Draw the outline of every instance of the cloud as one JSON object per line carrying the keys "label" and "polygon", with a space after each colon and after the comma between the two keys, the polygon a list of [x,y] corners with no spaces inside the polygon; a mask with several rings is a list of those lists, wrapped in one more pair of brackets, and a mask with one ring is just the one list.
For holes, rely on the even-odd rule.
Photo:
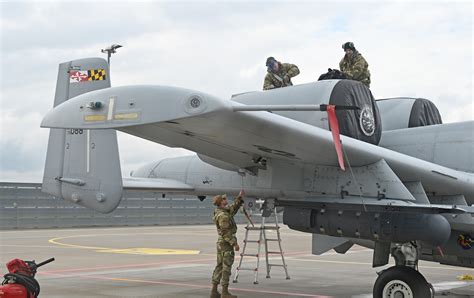
{"label": "cloud", "polygon": [[126,39],[130,37],[152,29],[161,27],[165,19],[161,17],[159,5],[148,2],[129,3],[125,2],[116,2],[112,3],[102,2],[74,1],[76,2],[42,2],[38,3],[24,2],[8,2],[2,3],[2,29],[4,33],[2,39],[2,51],[6,53],[29,49],[37,50],[42,48],[55,49],[65,49],[74,50],[80,48],[86,48],[93,44]]}
{"label": "cloud", "polygon": [[[0,91],[2,115],[0,144],[2,149],[1,178],[16,177],[37,177],[37,181],[41,181],[41,169],[44,162],[48,131],[39,127],[40,118],[52,107],[58,63],[74,59],[101,55],[100,49],[114,42],[125,45],[112,58],[112,85],[149,84],[170,85],[199,90],[228,99],[232,94],[261,89],[265,72],[265,58],[272,55],[283,61],[297,64],[302,72],[293,82],[299,84],[313,81],[329,67],[336,68],[342,56],[341,44],[350,39],[368,60],[373,82],[371,89],[376,98],[408,96],[429,98],[438,106],[445,122],[474,120],[472,85],[473,78],[472,57],[472,4],[468,2],[363,2],[345,1],[323,2],[224,2],[220,3],[200,2],[73,2],[1,2],[0,37]],[[136,167],[160,158],[191,153],[184,150],[172,149],[120,133],[119,141],[123,173],[127,174]]]}
{"label": "cloud", "polygon": [[40,113],[28,113],[20,115],[2,109],[2,115],[0,123],[1,128],[0,141],[0,181],[25,181],[24,179],[39,181],[42,175],[42,170],[44,166],[46,148],[47,144],[48,131],[38,129],[42,116]]}

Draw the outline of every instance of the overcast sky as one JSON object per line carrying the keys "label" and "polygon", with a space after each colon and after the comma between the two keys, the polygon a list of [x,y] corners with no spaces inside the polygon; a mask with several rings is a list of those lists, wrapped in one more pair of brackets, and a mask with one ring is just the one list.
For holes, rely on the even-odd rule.
{"label": "overcast sky", "polygon": [[[112,59],[111,70],[112,85],[147,84],[171,85],[195,89],[226,98],[235,93],[261,89],[266,69],[264,64],[267,56],[274,56],[281,61],[296,63],[302,73],[292,81],[297,85],[313,81],[329,67],[336,68],[343,54],[341,44],[352,40],[368,62],[372,77],[371,90],[376,98],[403,96],[423,97],[430,99],[438,106],[445,122],[474,120],[472,41],[473,6],[471,1],[384,2],[380,1],[244,2],[203,2],[199,1],[147,2],[91,2],[81,1],[59,2],[28,2],[0,0],[1,21],[0,26],[1,57],[0,76],[1,88],[0,181],[21,181],[40,182],[46,153],[48,130],[39,128],[41,119],[52,106],[59,63],[79,58],[101,56],[100,49],[113,43],[124,45]],[[119,142],[123,173],[127,175],[132,170],[148,162],[165,157],[189,154],[186,150],[169,148],[120,133]]]}

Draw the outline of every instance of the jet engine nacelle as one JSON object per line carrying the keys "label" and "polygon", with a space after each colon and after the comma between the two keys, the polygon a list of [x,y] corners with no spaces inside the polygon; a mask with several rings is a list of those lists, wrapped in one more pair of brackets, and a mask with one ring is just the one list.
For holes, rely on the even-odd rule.
{"label": "jet engine nacelle", "polygon": [[[381,121],[377,105],[370,89],[360,82],[351,80],[325,80],[317,82],[270,90],[266,91],[252,92],[234,95],[231,100],[248,105],[314,105],[326,104],[346,106],[356,106],[360,108],[359,110],[337,110],[336,114],[339,122],[340,134],[374,144],[378,144],[381,137],[382,128]],[[305,111],[290,111],[276,112],[273,113],[318,127],[329,130],[328,116],[326,112]]]}
{"label": "jet engine nacelle", "polygon": [[330,236],[353,238],[358,238],[376,241],[402,243],[419,240],[434,246],[438,246],[447,242],[451,234],[451,228],[449,223],[443,216],[436,214],[398,213],[391,212],[381,213],[371,213],[356,211],[328,210],[320,210],[305,208],[285,207],[283,219],[284,223],[292,229],[304,232],[323,234]]}
{"label": "jet engine nacelle", "polygon": [[400,98],[394,98],[380,99],[376,101],[381,116],[383,131],[433,125],[438,124],[442,124],[441,116],[436,106],[429,99],[418,98],[398,97]]}

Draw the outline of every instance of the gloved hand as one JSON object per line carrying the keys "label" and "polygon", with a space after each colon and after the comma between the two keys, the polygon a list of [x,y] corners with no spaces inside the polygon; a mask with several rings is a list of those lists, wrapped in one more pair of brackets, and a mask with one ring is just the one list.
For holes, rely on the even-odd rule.
{"label": "gloved hand", "polygon": [[283,78],[284,83],[287,85],[290,83],[290,77],[287,75],[286,74]]}

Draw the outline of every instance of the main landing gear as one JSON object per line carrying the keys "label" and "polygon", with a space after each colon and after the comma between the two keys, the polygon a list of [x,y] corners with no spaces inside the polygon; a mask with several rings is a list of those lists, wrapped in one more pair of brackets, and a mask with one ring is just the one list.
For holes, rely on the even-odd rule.
{"label": "main landing gear", "polygon": [[418,270],[418,256],[419,252],[416,242],[410,243],[398,244],[391,248],[391,253],[395,260],[396,266],[391,267],[380,272],[373,289],[373,298],[429,298],[434,296],[434,291],[432,287]]}

